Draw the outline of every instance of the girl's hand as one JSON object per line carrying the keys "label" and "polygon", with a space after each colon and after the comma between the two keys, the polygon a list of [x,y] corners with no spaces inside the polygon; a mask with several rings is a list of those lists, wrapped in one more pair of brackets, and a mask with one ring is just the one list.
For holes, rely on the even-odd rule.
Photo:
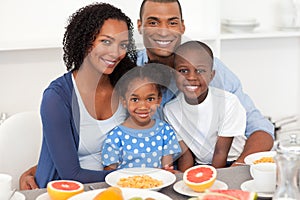
{"label": "girl's hand", "polygon": [[165,165],[163,168],[163,169],[172,173],[175,174],[182,173],[180,171],[176,170],[175,171],[173,166]]}

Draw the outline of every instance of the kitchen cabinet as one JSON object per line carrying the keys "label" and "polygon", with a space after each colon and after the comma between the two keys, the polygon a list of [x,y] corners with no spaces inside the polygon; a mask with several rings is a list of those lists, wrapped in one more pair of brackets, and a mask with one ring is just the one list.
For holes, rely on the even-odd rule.
{"label": "kitchen cabinet", "polygon": [[[192,39],[201,40],[209,44],[213,50],[215,55],[221,59],[240,79],[246,92],[250,95],[259,109],[266,115],[279,118],[286,115],[300,114],[300,82],[300,30],[280,31],[279,26],[280,16],[279,3],[286,0],[181,0],[186,29],[183,41]],[[35,103],[40,101],[40,95],[45,87],[56,75],[60,75],[64,69],[61,55],[62,39],[67,17],[79,8],[92,2],[88,0],[67,0],[61,1],[57,0],[49,1],[29,0],[25,3],[15,0],[2,2],[5,6],[0,6],[0,71],[5,72],[0,74],[0,91],[2,92],[0,102],[0,111],[10,114],[17,112],[25,105],[27,109],[39,106]],[[19,97],[5,87],[10,84],[17,89],[16,82],[2,74],[12,74],[17,68],[22,69],[27,69],[22,77],[17,77],[20,79],[24,78],[26,83],[28,76],[37,72],[42,73],[47,69],[47,74],[52,74],[48,78],[43,75],[43,85],[35,85],[36,90],[28,91],[28,100],[18,101]],[[244,19],[249,18],[256,18],[260,25],[253,32],[243,33],[229,33],[222,31],[221,23],[224,18]],[[120,8],[131,17],[135,25],[138,18],[140,5],[143,0],[137,0],[129,6],[128,1],[118,0],[104,0]],[[139,48],[143,47],[141,36],[136,31],[136,41]],[[39,76],[36,80],[31,78],[31,82],[41,83]],[[19,104],[18,111],[13,105]],[[11,10],[15,10],[14,15],[11,14]],[[50,66],[56,67],[51,70]]]}

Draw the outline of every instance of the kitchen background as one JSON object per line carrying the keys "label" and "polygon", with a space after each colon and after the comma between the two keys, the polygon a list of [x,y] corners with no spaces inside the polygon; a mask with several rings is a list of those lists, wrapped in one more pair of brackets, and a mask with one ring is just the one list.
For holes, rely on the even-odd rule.
{"label": "kitchen background", "polygon": [[[265,116],[270,116],[275,120],[287,116],[295,115],[300,117],[300,20],[298,16],[300,8],[296,11],[300,4],[300,0],[181,0],[184,18],[187,30],[184,39],[196,39],[205,41],[213,48],[214,52],[240,79],[245,91],[252,99]],[[79,8],[92,2],[88,0],[29,0],[25,1],[13,0],[1,0],[0,6],[0,111],[10,116],[18,112],[39,109],[42,93],[51,81],[66,71],[62,58],[62,38],[68,17]],[[135,25],[141,0],[105,0],[121,9],[132,18]],[[141,39],[137,33],[137,47],[142,47]]]}

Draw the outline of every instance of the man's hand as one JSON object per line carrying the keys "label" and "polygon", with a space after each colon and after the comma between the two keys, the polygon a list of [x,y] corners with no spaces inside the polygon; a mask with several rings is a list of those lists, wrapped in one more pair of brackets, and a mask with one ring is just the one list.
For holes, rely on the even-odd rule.
{"label": "man's hand", "polygon": [[39,188],[37,184],[36,183],[35,178],[36,166],[34,166],[32,167],[26,171],[20,176],[19,183],[20,190],[30,190],[37,189]]}
{"label": "man's hand", "polygon": [[178,159],[178,170],[182,172],[183,172],[187,169],[193,166],[194,166],[195,161],[194,160],[194,156],[190,149],[188,147],[183,141],[179,141],[180,146],[182,151],[181,155]]}
{"label": "man's hand", "polygon": [[257,152],[268,151],[269,151],[272,149],[274,142],[274,141],[271,135],[263,131],[255,131],[246,141],[246,145],[245,143],[244,149],[240,156],[236,161],[236,162],[231,165],[232,167],[237,166],[242,164],[240,163],[244,163],[244,158],[249,155]]}

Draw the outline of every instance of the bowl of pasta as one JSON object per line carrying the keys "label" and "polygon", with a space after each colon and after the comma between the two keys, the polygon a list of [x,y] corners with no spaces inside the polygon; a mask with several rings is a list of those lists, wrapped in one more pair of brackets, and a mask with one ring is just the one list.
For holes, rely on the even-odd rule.
{"label": "bowl of pasta", "polygon": [[247,156],[246,156],[244,160],[246,164],[253,165],[251,164],[266,163],[272,163],[276,162],[274,160],[274,156],[276,155],[276,151],[267,151],[263,152],[259,152],[251,154]]}
{"label": "bowl of pasta", "polygon": [[157,168],[125,168],[123,169],[117,170],[112,172],[106,176],[105,180],[107,184],[111,186],[115,186],[123,188],[135,188],[149,190],[157,191],[172,184],[176,181],[176,177],[173,173]]}

